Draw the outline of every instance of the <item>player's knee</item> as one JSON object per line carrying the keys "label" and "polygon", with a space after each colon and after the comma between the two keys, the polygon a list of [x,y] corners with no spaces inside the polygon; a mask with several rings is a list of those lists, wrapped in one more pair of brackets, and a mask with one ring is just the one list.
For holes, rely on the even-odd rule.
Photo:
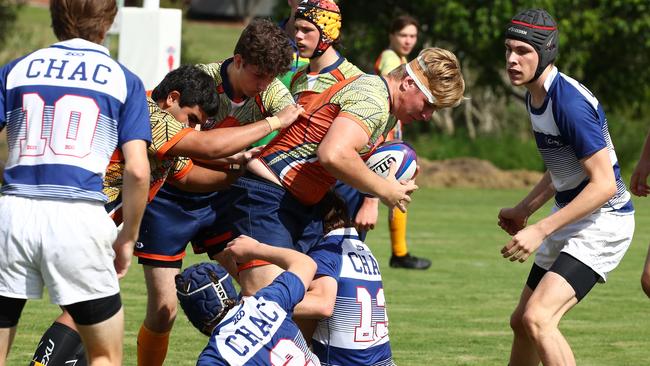
{"label": "player's knee", "polygon": [[25,299],[19,299],[0,296],[0,328],[11,328],[16,326],[20,317],[26,301]]}
{"label": "player's knee", "polygon": [[641,278],[641,282],[642,288],[645,294],[649,297],[650,297],[650,273],[644,272]]}
{"label": "player's knee", "polygon": [[147,317],[150,321],[152,328],[152,330],[161,332],[169,330],[172,326],[176,318],[178,309],[176,300],[173,302],[163,302],[159,303],[154,308],[148,309],[147,313]]}
{"label": "player's knee", "polygon": [[534,337],[542,332],[546,329],[551,325],[551,319],[542,310],[537,307],[532,306],[532,307],[527,308],[522,317],[522,323],[526,331],[529,336]]}
{"label": "player's knee", "polygon": [[514,333],[517,334],[525,334],[526,330],[523,321],[523,315],[520,311],[516,311],[511,314],[510,321],[510,326]]}
{"label": "player's knee", "polygon": [[120,295],[118,294],[98,299],[90,300],[64,306],[74,320],[77,325],[93,325],[109,319],[119,312],[122,306]]}

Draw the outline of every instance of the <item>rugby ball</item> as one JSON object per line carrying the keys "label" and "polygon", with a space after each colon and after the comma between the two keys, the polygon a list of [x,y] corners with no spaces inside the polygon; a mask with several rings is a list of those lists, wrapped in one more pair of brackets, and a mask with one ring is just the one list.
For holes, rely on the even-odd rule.
{"label": "rugby ball", "polygon": [[381,145],[374,151],[366,161],[366,165],[375,173],[385,178],[388,176],[389,169],[391,164],[396,164],[398,168],[395,174],[397,181],[413,179],[417,169],[417,156],[415,151],[411,145],[399,140],[392,140]]}

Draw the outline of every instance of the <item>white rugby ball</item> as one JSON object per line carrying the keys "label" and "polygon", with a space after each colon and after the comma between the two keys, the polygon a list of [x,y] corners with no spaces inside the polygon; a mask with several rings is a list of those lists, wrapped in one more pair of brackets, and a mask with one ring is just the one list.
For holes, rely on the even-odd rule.
{"label": "white rugby ball", "polygon": [[393,140],[379,146],[370,156],[366,161],[366,165],[373,171],[384,178],[388,176],[389,168],[391,164],[397,164],[397,168],[395,176],[398,181],[405,180],[409,180],[413,178],[417,169],[417,156],[415,151],[411,145],[399,140]]}

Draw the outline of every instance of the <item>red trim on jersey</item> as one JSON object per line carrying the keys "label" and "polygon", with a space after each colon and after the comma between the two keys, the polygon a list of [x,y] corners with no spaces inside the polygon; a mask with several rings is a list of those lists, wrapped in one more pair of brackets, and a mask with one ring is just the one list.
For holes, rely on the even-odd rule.
{"label": "red trim on jersey", "polygon": [[535,25],[520,21],[514,20],[512,20],[511,23],[535,29],[545,30],[552,31],[557,29],[557,27],[547,26],[543,26]]}

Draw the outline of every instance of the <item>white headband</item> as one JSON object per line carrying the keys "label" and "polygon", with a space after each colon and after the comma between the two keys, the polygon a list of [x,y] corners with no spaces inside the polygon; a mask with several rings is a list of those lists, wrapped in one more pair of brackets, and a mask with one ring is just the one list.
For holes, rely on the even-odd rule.
{"label": "white headband", "polygon": [[[429,90],[418,76],[418,73],[412,69],[410,65],[413,61],[406,64],[405,66],[407,73],[415,82],[418,87],[427,98],[429,103],[435,104],[435,99],[433,95],[430,90]],[[426,66],[422,60],[422,56],[418,56],[414,61],[416,61],[421,70],[425,70]],[[418,70],[423,77],[425,77],[423,71]]]}

